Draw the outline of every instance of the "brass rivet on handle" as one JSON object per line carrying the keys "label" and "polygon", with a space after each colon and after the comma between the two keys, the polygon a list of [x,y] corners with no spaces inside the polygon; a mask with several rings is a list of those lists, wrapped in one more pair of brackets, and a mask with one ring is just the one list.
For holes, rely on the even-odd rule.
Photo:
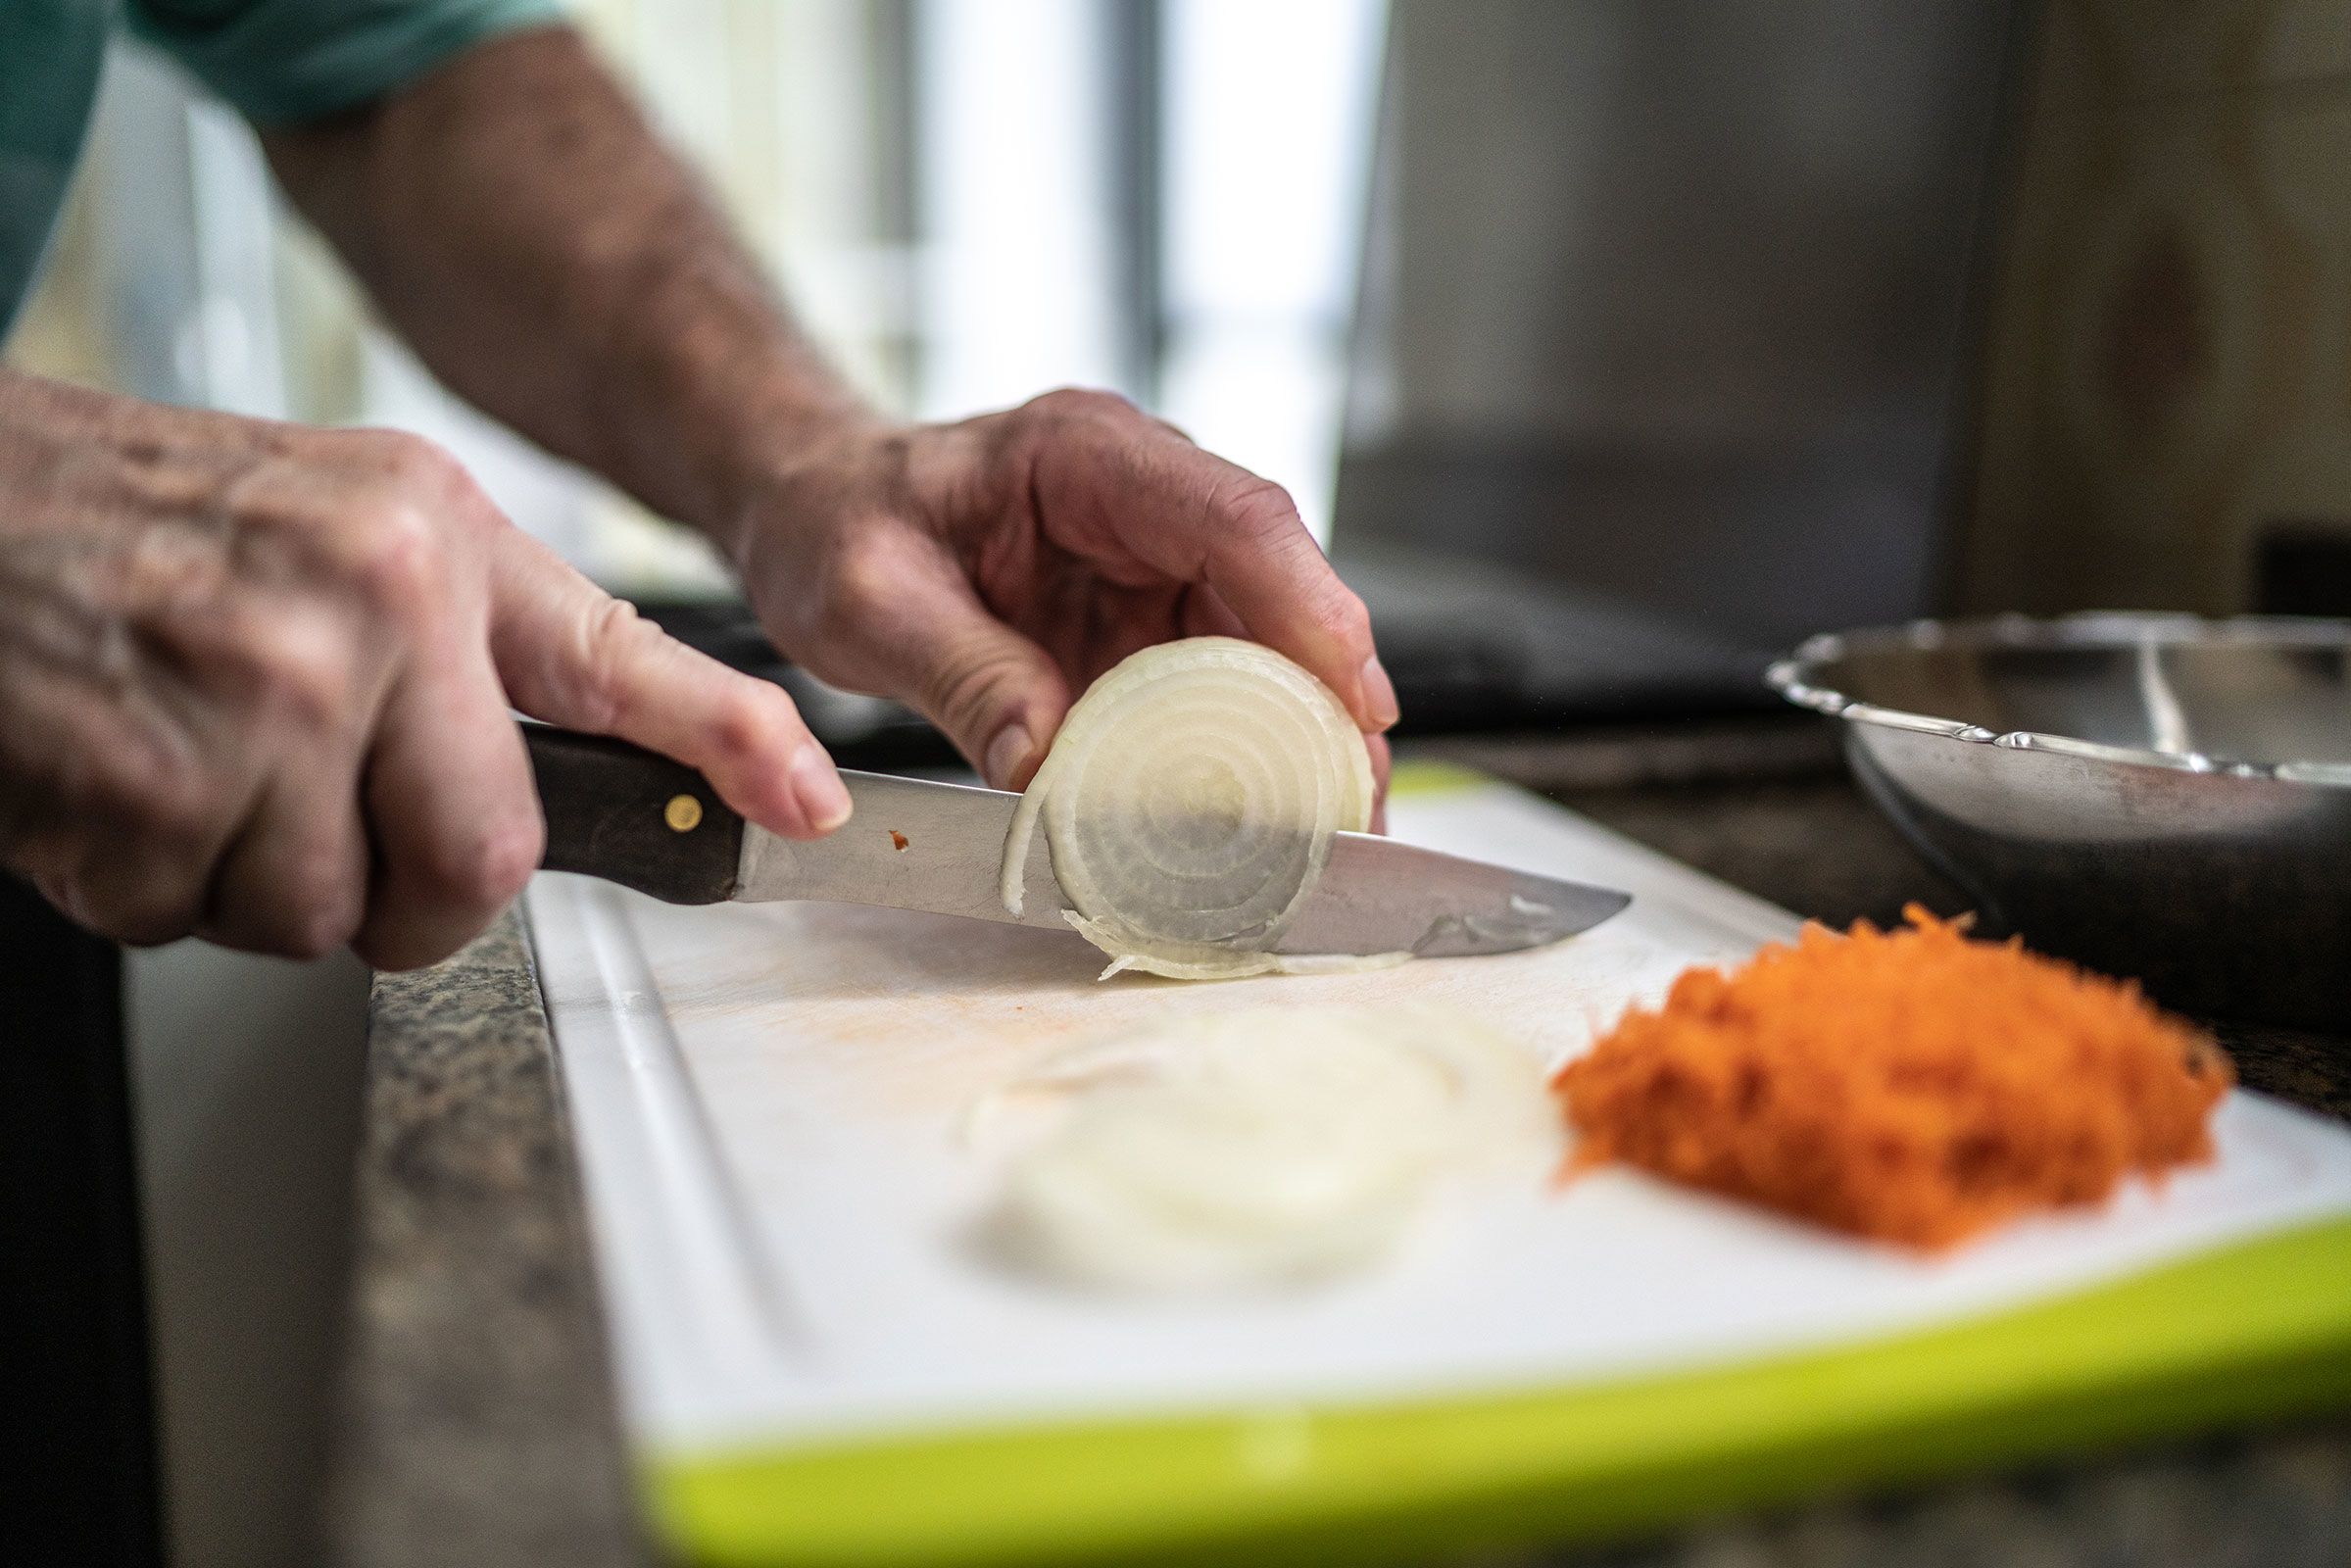
{"label": "brass rivet on handle", "polygon": [[704,813],[702,803],[691,794],[679,794],[669,799],[663,809],[663,819],[671,830],[680,834],[692,831],[701,823]]}

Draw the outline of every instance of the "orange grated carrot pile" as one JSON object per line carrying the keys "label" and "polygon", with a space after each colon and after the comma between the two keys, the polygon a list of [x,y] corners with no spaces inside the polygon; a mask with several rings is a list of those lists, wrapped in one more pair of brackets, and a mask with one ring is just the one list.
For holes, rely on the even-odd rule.
{"label": "orange grated carrot pile", "polygon": [[1843,936],[1816,925],[1732,973],[1696,968],[1680,977],[1660,1010],[1636,1009],[1553,1082],[1580,1139],[1572,1169],[1615,1161],[1867,1237],[1930,1249],[1945,1247],[2029,1210],[2100,1201],[2131,1172],[2153,1176],[2211,1155],[2207,1116],[2233,1079],[2227,1057],[2201,1033],[2156,1010],[2131,984],[2104,979],[2008,943],[1979,941],[1912,905],[1907,927],[1885,933],[1863,921]]}

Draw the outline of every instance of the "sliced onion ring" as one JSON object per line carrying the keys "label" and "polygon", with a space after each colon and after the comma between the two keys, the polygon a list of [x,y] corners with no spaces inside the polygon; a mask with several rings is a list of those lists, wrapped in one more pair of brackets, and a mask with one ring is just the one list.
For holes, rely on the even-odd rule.
{"label": "sliced onion ring", "polygon": [[1468,1176],[1529,1176],[1555,1163],[1560,1132],[1535,1054],[1457,1012],[1424,1004],[1379,1007],[1297,1006],[1177,1016],[1049,1056],[975,1103],[966,1127],[976,1152],[998,1163],[1000,1178],[987,1235],[1015,1263],[1072,1284],[1161,1290],[1214,1289],[1324,1277],[1370,1262],[1390,1248],[1442,1190]]}
{"label": "sliced onion ring", "polygon": [[1098,679],[1071,710],[1018,807],[1007,834],[999,890],[1009,912],[1023,910],[1022,875],[1032,835],[1041,820],[1070,924],[1113,960],[1103,977],[1128,968],[1183,979],[1226,978],[1288,968],[1291,961],[1271,951],[1321,876],[1335,832],[1366,829],[1375,798],[1368,750],[1343,704],[1315,677],[1273,650],[1234,638],[1202,637],[1158,645],[1134,654]]}

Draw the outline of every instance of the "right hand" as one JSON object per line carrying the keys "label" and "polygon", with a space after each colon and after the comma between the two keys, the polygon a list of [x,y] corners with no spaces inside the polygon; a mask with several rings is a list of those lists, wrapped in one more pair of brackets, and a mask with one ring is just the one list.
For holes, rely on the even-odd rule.
{"label": "right hand", "polygon": [[539,861],[544,828],[511,707],[569,727],[630,739],[699,769],[743,815],[788,837],[813,838],[845,818],[849,802],[830,761],[779,688],[734,672],[673,641],[510,524],[451,458],[420,438],[379,431],[322,429],[148,405],[0,370],[0,860],[87,929],[136,945],[195,935],[246,950],[309,957],[348,945],[378,968],[416,967],[452,954],[506,906]]}

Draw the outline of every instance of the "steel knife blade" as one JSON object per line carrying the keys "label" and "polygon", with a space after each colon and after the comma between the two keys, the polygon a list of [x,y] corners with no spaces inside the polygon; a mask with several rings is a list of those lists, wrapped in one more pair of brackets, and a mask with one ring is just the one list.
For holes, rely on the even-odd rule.
{"label": "steel knife blade", "polygon": [[[1024,910],[1014,917],[998,899],[998,873],[1017,795],[952,783],[842,770],[856,809],[848,824],[825,839],[788,840],[735,815],[694,771],[622,743],[533,725],[524,726],[549,828],[544,865],[616,880],[673,903],[817,901],[879,906],[1064,930],[1063,901],[1042,834],[1032,843],[1024,868]],[[1628,906],[1628,894],[1500,867],[1366,834],[1341,833],[1322,874],[1275,947],[1290,956],[1407,953],[1430,956],[1505,953],[1543,944],[1592,928]]]}

